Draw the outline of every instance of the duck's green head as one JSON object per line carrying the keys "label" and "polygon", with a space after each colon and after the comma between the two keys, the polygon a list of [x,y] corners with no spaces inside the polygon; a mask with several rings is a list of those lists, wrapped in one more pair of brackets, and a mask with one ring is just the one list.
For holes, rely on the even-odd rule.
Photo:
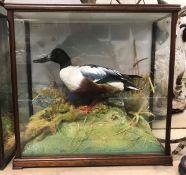
{"label": "duck's green head", "polygon": [[50,61],[54,62],[59,64],[61,69],[71,65],[71,60],[67,53],[62,49],[60,48],[56,48],[54,49],[53,49],[51,53],[41,58],[40,58],[32,61],[35,63],[44,63]]}

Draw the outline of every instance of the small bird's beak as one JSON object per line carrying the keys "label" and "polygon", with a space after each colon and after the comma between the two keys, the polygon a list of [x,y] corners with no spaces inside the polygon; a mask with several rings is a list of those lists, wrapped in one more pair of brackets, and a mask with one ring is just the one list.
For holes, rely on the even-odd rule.
{"label": "small bird's beak", "polygon": [[34,60],[32,61],[35,63],[44,63],[50,61],[51,61],[51,55],[50,54],[46,56],[45,57]]}
{"label": "small bird's beak", "polygon": [[181,23],[180,28],[186,27],[186,24],[182,24]]}

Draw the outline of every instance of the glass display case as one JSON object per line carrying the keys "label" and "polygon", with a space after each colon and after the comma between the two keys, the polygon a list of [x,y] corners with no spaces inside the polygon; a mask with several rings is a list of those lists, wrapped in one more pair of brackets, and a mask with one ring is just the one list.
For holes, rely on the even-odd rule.
{"label": "glass display case", "polygon": [[[8,19],[10,23],[10,36],[13,79],[14,106],[15,110],[17,151],[13,164],[14,168],[53,166],[90,166],[123,165],[172,165],[172,159],[170,152],[170,140],[171,112],[173,92],[173,83],[177,13],[181,7],[176,5],[76,5],[4,4],[8,11]],[[163,118],[164,126],[160,131],[154,126],[154,122]],[[165,139],[165,143],[161,143],[159,137]],[[167,26],[166,30],[162,25]]]}
{"label": "glass display case", "polygon": [[8,162],[9,162],[12,157],[14,153],[15,147],[15,146],[14,123],[12,97],[11,75],[10,56],[9,48],[8,31],[8,26],[7,22],[6,11],[3,7],[3,5],[0,1],[0,169],[3,169]]}

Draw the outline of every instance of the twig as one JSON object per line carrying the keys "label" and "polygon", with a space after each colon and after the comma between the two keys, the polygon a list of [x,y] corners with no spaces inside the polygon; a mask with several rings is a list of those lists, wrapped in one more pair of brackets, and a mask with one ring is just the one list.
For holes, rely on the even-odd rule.
{"label": "twig", "polygon": [[85,127],[85,124],[87,120],[87,114],[83,122],[83,126]]}
{"label": "twig", "polygon": [[117,4],[123,4],[119,1],[121,0],[115,0],[119,3]]}
{"label": "twig", "polygon": [[151,88],[153,93],[155,93],[155,89],[153,85],[150,77],[148,77],[148,78],[150,85]]}
{"label": "twig", "polygon": [[133,126],[135,122],[133,122],[137,119],[133,117],[129,124],[128,125],[126,129],[125,127],[125,129],[120,131],[115,134],[116,135],[123,134],[124,133],[132,127],[133,127]]}
{"label": "twig", "polygon": [[139,60],[138,60],[133,64],[133,68],[137,66],[140,62],[145,60],[149,58],[143,58]]}
{"label": "twig", "polygon": [[[138,0],[136,4],[140,4],[140,3],[142,0]],[[143,2],[145,5],[145,0],[143,0]]]}
{"label": "twig", "polygon": [[[134,58],[134,65],[138,60],[137,59],[137,55],[136,42],[134,38],[133,42],[133,46]],[[139,65],[137,63],[136,65],[135,68],[136,66],[137,75],[139,75]],[[134,67],[133,66],[133,68],[134,68]],[[135,71],[135,70],[134,69],[134,71]]]}
{"label": "twig", "polygon": [[[123,4],[119,1],[121,0],[117,0],[115,1],[119,3],[117,4]],[[110,0],[110,4],[112,4],[112,0]]]}

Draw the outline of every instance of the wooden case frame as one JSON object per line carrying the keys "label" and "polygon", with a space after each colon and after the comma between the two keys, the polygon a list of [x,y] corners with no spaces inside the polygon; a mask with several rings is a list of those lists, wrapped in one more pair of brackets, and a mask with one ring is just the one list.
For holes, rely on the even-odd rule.
{"label": "wooden case frame", "polygon": [[[41,4],[5,4],[5,7],[7,10],[9,25],[10,45],[11,55],[12,73],[13,95],[16,131],[16,143],[17,149],[15,158],[13,162],[13,168],[44,167],[52,167],[85,166],[108,166],[115,165],[113,166],[124,165],[172,165],[172,157],[170,151],[170,141],[171,119],[172,107],[173,89],[173,85],[175,53],[176,26],[178,16],[178,12],[180,9],[180,5],[81,5]],[[165,12],[171,13],[172,17],[171,28],[171,40],[170,51],[169,74],[169,79],[167,105],[166,134],[165,145],[165,152],[163,155],[159,154],[136,154],[114,155],[94,155],[68,156],[50,157],[52,156],[44,157],[22,157],[21,152],[20,135],[18,110],[17,95],[17,88],[16,65],[15,42],[14,19],[14,12],[18,12],[16,11],[23,12],[62,12],[66,11],[85,12],[109,12],[113,13],[122,12],[128,13],[137,12],[141,13],[145,12],[149,12],[160,13]],[[155,43],[152,43],[152,47],[154,47]],[[152,59],[154,54],[156,54],[152,52]],[[151,69],[153,70],[153,65],[151,65]],[[153,73],[151,76],[153,77]]]}
{"label": "wooden case frame", "polygon": [[[1,114],[2,116],[1,111],[1,102],[0,104],[0,170],[3,170],[13,157],[15,154],[15,149],[13,150],[12,151],[8,157],[6,159],[5,156],[4,148],[3,135],[3,131],[4,133],[2,125],[2,121]],[[0,19],[2,18],[7,19],[7,16],[5,14],[1,14],[0,12]],[[3,2],[0,2],[0,7],[4,7],[4,6]],[[0,33],[1,31],[1,25],[0,27]],[[2,44],[1,42],[0,44]]]}

